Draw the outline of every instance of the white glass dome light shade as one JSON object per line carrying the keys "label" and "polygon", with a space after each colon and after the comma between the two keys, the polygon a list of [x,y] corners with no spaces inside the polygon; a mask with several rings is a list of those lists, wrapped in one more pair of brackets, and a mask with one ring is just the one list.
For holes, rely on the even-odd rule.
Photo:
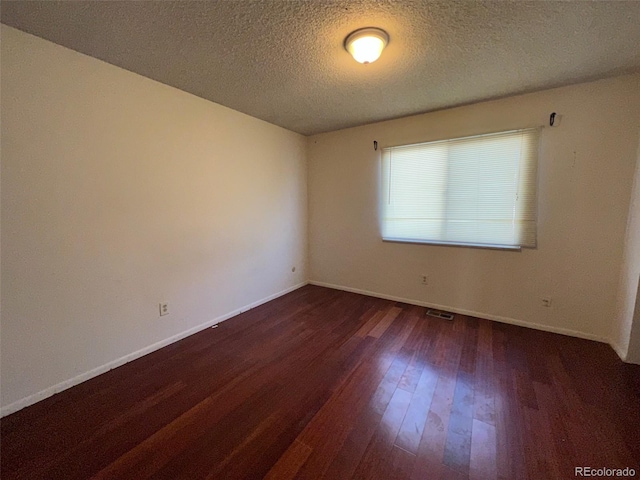
{"label": "white glass dome light shade", "polygon": [[352,55],[354,59],[360,63],[367,64],[374,62],[379,58],[383,50],[389,42],[389,36],[385,31],[378,28],[364,28],[355,31],[348,35],[345,41],[345,49]]}

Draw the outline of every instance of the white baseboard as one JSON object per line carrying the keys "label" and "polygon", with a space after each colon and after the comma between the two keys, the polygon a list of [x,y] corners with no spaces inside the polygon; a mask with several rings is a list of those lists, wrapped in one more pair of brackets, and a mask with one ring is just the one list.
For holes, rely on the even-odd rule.
{"label": "white baseboard", "polygon": [[0,411],[0,418],[8,415],[60,392],[145,355],[184,338],[258,306],[305,286],[309,282],[303,282],[284,290],[239,308],[192,328],[119,358],[96,368],[64,381],[21,399],[1,408]]}
{"label": "white baseboard", "polygon": [[[611,344],[609,339],[595,335],[573,330],[529,322],[508,317],[499,316],[486,313],[462,309],[454,307],[426,302],[418,300],[384,294],[376,292],[316,281],[310,280],[309,284],[350,292],[414,305],[432,308],[494,321],[555,333]],[[621,354],[612,345],[617,354]]]}

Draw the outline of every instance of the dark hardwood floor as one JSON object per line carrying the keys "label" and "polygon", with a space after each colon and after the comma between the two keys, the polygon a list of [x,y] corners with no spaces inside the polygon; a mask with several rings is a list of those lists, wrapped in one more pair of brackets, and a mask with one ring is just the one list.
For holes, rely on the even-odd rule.
{"label": "dark hardwood floor", "polygon": [[3,479],[147,478],[328,479],[368,478],[381,479],[573,479],[575,466],[634,468],[640,476],[640,368],[623,364],[608,345],[457,315],[452,322],[426,316],[424,308],[308,285],[296,291],[109,372],[2,419],[1,424],[1,475]]}

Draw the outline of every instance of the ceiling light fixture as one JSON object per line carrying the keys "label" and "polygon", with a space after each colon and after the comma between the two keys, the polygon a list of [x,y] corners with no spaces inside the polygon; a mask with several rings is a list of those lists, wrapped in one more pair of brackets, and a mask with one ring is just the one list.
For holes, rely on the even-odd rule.
{"label": "ceiling light fixture", "polygon": [[354,59],[360,63],[367,64],[374,62],[379,58],[383,50],[389,42],[389,36],[384,30],[372,27],[357,30],[351,33],[346,37],[344,45],[346,50],[352,55]]}

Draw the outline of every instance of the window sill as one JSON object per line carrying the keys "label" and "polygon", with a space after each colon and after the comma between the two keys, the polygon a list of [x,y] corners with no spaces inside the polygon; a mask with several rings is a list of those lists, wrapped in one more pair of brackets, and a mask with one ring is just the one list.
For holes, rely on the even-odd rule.
{"label": "window sill", "polygon": [[476,248],[496,250],[517,251],[521,251],[522,247],[518,246],[493,244],[465,243],[461,242],[443,242],[424,240],[390,238],[382,237],[383,242],[398,243],[420,244],[440,246],[459,247]]}

